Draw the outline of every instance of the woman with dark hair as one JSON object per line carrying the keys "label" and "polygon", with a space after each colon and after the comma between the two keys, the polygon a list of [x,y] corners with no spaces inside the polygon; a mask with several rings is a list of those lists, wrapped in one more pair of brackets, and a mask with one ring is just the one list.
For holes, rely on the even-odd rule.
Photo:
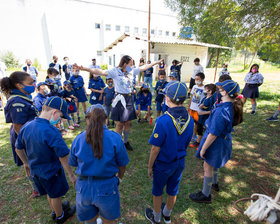
{"label": "woman with dark hair", "polygon": [[250,69],[249,73],[246,75],[244,80],[245,82],[245,86],[242,92],[244,105],[246,102],[247,98],[250,98],[251,100],[252,106],[252,110],[251,114],[254,115],[256,114],[256,109],[257,105],[256,100],[259,96],[259,85],[260,87],[263,83],[263,80],[264,78],[260,72],[259,74],[259,65],[257,64],[253,64]]}
{"label": "woman with dark hair", "polygon": [[135,77],[140,73],[138,72],[143,72],[155,65],[160,63],[161,61],[157,61],[137,68],[133,68],[133,60],[130,56],[126,55],[121,58],[118,67],[105,71],[99,69],[95,69],[85,68],[83,66],[79,66],[75,64],[72,67],[82,70],[99,75],[102,75],[107,77],[113,79],[115,88],[116,95],[114,100],[112,104],[112,110],[111,119],[117,122],[116,130],[120,135],[124,134],[123,135],[124,142],[127,149],[128,150],[132,151],[133,149],[129,143],[128,140],[131,123],[131,121],[137,118],[135,109],[134,104],[133,96],[134,84]]}
{"label": "woman with dark hair", "polygon": [[183,64],[183,62],[179,62],[178,60],[173,60],[172,62],[172,66],[170,68],[170,73],[172,72],[176,72],[177,74],[177,79],[180,83],[181,77],[181,68]]}
{"label": "woman with dark hair", "polygon": [[[34,81],[32,77],[28,73],[24,72],[17,71],[12,73],[9,77],[5,77],[0,80],[1,91],[4,93],[8,101],[4,109],[5,115],[6,123],[12,123],[10,130],[10,139],[14,160],[17,166],[22,166],[23,164],[21,160],[18,156],[15,151],[15,145],[19,132],[23,125],[29,121],[33,120],[38,114],[39,116],[39,111],[34,107],[31,95],[35,90]],[[29,181],[30,179],[33,189],[33,197],[39,196],[39,194],[31,176],[26,171]]]}
{"label": "woman with dark hair", "polygon": [[105,126],[107,118],[104,108],[99,103],[88,108],[86,117],[87,125],[87,130],[76,137],[72,144],[69,160],[69,164],[72,166],[77,167],[76,171],[78,178],[76,185],[76,202],[77,216],[80,221],[85,221],[86,224],[90,224],[97,223],[98,214],[100,214],[104,224],[114,223],[115,219],[119,218],[121,214],[120,209],[120,200],[118,188],[119,182],[119,178],[122,179],[125,172],[125,166],[128,164],[129,160],[126,149],[120,135],[110,130]]}

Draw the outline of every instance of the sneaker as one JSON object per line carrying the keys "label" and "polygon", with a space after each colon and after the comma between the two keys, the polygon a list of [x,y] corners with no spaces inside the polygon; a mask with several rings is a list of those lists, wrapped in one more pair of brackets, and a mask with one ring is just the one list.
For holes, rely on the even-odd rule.
{"label": "sneaker", "polygon": [[200,143],[199,143],[195,141],[194,143],[190,144],[190,147],[197,148],[198,149]]}
{"label": "sneaker", "polygon": [[219,192],[219,185],[217,184],[212,184],[212,190],[217,191],[215,192]]}
{"label": "sneaker", "polygon": [[34,190],[33,190],[32,194],[32,198],[40,197],[40,195],[38,191]]}
{"label": "sneaker", "polygon": [[268,118],[267,117],[266,121],[279,121],[278,117],[274,117],[272,116]]}
{"label": "sneaker", "polygon": [[77,124],[73,124],[74,127],[79,127],[81,126]]}
{"label": "sneaker", "polygon": [[146,208],[145,212],[145,216],[147,220],[148,220],[153,224],[161,224],[161,220],[160,222],[156,222],[154,219],[153,210],[149,208]]}
{"label": "sneaker", "polygon": [[256,114],[256,111],[253,111],[249,114],[254,115]]}
{"label": "sneaker", "polygon": [[141,118],[139,118],[137,122],[140,123],[142,122]]}
{"label": "sneaker", "polygon": [[124,143],[127,150],[129,151],[133,151],[133,149],[129,142],[125,143]]}
{"label": "sneaker", "polygon": [[80,117],[78,117],[77,122],[77,124],[80,124],[81,122]]}
{"label": "sneaker", "polygon": [[70,131],[71,130],[74,130],[74,127],[73,126],[69,126]]}
{"label": "sneaker", "polygon": [[169,216],[164,216],[163,212],[165,205],[165,203],[162,203],[161,208],[162,216],[165,223],[167,224],[171,223],[171,217]]}
{"label": "sneaker", "polygon": [[[62,201],[62,206],[63,210],[66,210],[70,208],[70,202],[68,201],[64,201],[63,203]],[[52,220],[55,220],[56,218],[56,214],[54,213],[52,213]]]}
{"label": "sneaker", "polygon": [[201,191],[197,193],[193,193],[189,195],[189,198],[193,201],[199,203],[211,203],[211,196],[210,194],[207,198],[202,192],[203,191]]}
{"label": "sneaker", "polygon": [[76,211],[76,206],[74,205],[72,206],[67,209],[63,210],[64,212],[64,216],[60,219],[56,218],[56,222],[57,224],[61,224],[65,222],[66,220],[74,215]]}

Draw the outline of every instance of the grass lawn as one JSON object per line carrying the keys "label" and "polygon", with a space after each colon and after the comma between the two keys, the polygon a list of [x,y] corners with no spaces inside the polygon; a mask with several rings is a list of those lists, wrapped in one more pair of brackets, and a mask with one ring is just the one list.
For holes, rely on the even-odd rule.
{"label": "grass lawn", "polygon": [[[196,204],[188,199],[189,194],[201,189],[203,180],[203,171],[200,160],[196,159],[194,149],[188,147],[188,154],[186,158],[186,168],[183,174],[178,199],[173,210],[172,217],[173,223],[251,223],[248,218],[234,209],[233,202],[243,197],[247,197],[256,192],[267,194],[274,197],[279,187],[280,179],[280,131],[279,122],[270,122],[263,121],[277,109],[280,98],[280,77],[279,72],[264,73],[265,83],[260,88],[260,95],[257,112],[255,116],[250,115],[250,102],[246,103],[244,110],[244,122],[236,128],[233,134],[233,153],[232,158],[220,172],[219,180],[221,191],[212,193],[213,201],[211,205]],[[10,124],[5,124],[3,112],[0,112],[0,119],[0,223],[51,223],[49,206],[45,197],[31,198],[31,188],[25,176],[23,168],[16,167],[13,161],[9,138],[9,130]],[[151,193],[152,183],[147,174],[147,169],[150,147],[148,140],[152,132],[153,127],[148,124],[139,124],[134,120],[131,132],[130,141],[135,150],[129,153],[130,161],[125,176],[120,185],[122,216],[118,221],[125,224],[130,223],[142,224],[147,223],[143,214],[146,207],[152,205],[152,197]],[[85,129],[85,123],[83,119],[82,127],[66,135],[65,140],[69,147],[76,135]],[[243,78],[245,73],[232,73],[233,80],[239,81],[241,89],[244,85]],[[66,198],[75,203],[75,191],[71,186]],[[74,216],[68,223],[80,223]]]}

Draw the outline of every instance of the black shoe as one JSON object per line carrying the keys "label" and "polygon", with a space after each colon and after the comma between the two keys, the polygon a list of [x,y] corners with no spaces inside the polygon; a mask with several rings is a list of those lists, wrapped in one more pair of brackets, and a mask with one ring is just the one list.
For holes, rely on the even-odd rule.
{"label": "black shoe", "polygon": [[74,205],[65,210],[62,211],[64,211],[64,215],[63,218],[59,219],[56,218],[56,222],[57,224],[61,224],[65,222],[66,220],[74,215],[76,211],[76,206]]}
{"label": "black shoe", "polygon": [[256,111],[252,111],[251,114],[251,115],[255,115],[256,113]]}
{"label": "black shoe", "polygon": [[165,203],[162,203],[161,207],[161,211],[164,222],[167,224],[171,223],[171,217],[169,216],[164,216],[163,212],[165,205]]}
{"label": "black shoe", "polygon": [[129,142],[125,143],[124,143],[127,150],[129,151],[133,151],[133,149]]}
{"label": "black shoe", "polygon": [[160,222],[156,222],[154,219],[153,210],[149,208],[146,208],[145,213],[145,217],[153,224],[161,224],[161,220]]}
{"label": "black shoe", "polygon": [[[66,210],[70,208],[70,202],[68,201],[64,201],[63,203],[62,201],[62,206],[63,210]],[[52,214],[52,220],[55,220],[56,218],[56,214]]]}
{"label": "black shoe", "polygon": [[211,196],[210,194],[207,198],[201,191],[197,193],[193,193],[189,195],[189,198],[193,201],[199,203],[211,203]]}
{"label": "black shoe", "polygon": [[78,117],[77,122],[77,124],[80,124],[81,122],[80,117]]}
{"label": "black shoe", "polygon": [[142,121],[140,117],[137,122],[140,123],[142,123],[140,122]]}
{"label": "black shoe", "polygon": [[212,184],[212,190],[217,191],[215,192],[219,192],[219,185],[217,184]]}

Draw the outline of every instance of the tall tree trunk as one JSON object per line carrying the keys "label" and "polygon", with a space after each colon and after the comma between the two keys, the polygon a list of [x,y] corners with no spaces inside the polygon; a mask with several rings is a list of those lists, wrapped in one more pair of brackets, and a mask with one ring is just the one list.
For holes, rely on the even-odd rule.
{"label": "tall tree trunk", "polygon": [[245,48],[244,59],[243,66],[243,70],[247,69],[246,68],[247,54],[248,56],[247,52],[248,54],[247,48]]}
{"label": "tall tree trunk", "polygon": [[256,50],[253,55],[253,56],[249,65],[249,68],[252,64],[252,63],[255,58],[257,54],[257,50]]}

